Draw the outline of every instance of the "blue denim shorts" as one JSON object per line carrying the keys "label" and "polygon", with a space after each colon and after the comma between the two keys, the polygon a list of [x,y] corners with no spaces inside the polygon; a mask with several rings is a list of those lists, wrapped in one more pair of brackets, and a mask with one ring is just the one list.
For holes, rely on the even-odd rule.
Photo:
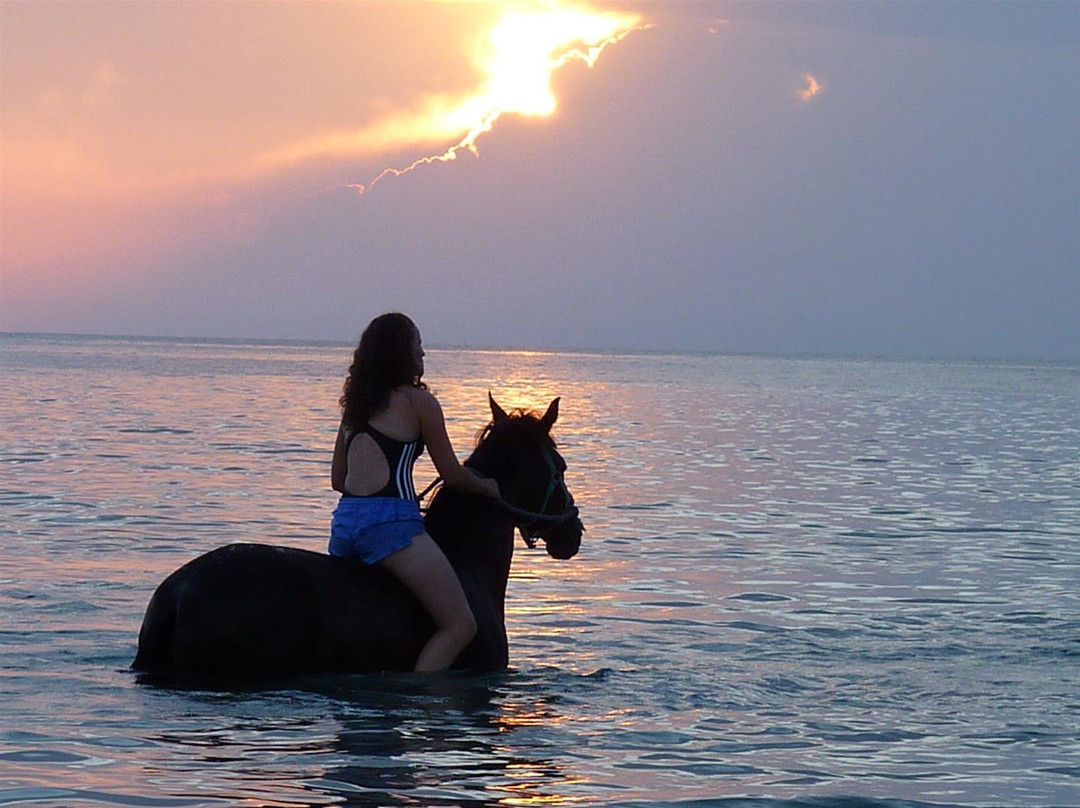
{"label": "blue denim shorts", "polygon": [[335,556],[353,556],[361,558],[366,564],[373,564],[410,545],[413,538],[426,530],[416,501],[390,497],[342,497],[332,515],[328,552]]}

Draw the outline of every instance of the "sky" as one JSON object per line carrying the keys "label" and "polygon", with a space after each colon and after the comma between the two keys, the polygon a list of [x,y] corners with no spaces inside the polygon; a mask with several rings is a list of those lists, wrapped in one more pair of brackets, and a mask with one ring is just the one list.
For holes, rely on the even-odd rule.
{"label": "sky", "polygon": [[0,331],[354,341],[371,316],[393,309],[411,314],[430,345],[1020,359],[1080,361],[1080,3],[1070,2],[320,2],[1,2],[0,7]]}

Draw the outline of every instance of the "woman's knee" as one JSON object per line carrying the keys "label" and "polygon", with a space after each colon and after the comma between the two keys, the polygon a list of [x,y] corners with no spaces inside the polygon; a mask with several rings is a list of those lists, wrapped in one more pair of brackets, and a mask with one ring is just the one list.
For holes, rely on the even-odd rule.
{"label": "woman's knee", "polygon": [[471,641],[475,636],[478,630],[478,625],[474,615],[466,603],[463,609],[459,609],[450,615],[444,615],[444,620],[437,625],[438,630],[451,634],[465,644]]}
{"label": "woman's knee", "polygon": [[478,625],[474,615],[470,607],[462,622],[462,632],[466,639],[466,642],[470,642],[476,635],[478,631]]}

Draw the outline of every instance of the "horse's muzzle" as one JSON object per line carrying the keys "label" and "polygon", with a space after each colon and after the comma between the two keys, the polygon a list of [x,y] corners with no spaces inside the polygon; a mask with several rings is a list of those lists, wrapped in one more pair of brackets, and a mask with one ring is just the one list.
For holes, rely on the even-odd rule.
{"label": "horse's muzzle", "polygon": [[568,520],[549,532],[545,532],[543,537],[548,554],[552,557],[560,560],[564,560],[574,557],[579,551],[582,535],[585,530],[580,518]]}

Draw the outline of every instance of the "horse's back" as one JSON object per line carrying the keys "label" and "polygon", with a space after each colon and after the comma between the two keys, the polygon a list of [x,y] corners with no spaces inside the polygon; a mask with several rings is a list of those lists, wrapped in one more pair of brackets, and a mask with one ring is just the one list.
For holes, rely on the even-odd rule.
{"label": "horse's back", "polygon": [[163,581],[150,600],[139,637],[139,649],[132,668],[148,672],[204,674],[248,678],[285,675],[311,670],[354,670],[364,668],[365,647],[355,635],[364,626],[356,624],[374,599],[390,597],[395,584],[379,573],[361,563],[304,550],[260,544],[234,544],[213,550],[185,564]]}

